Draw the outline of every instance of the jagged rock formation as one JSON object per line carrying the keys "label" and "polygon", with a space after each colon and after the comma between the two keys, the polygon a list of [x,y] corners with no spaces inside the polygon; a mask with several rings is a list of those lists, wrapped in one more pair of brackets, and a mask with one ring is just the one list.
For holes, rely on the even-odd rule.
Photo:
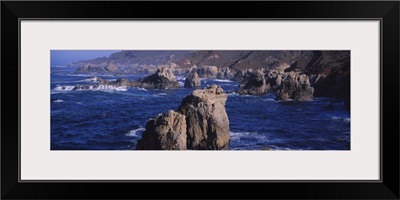
{"label": "jagged rock formation", "polygon": [[[349,96],[350,90],[350,51],[247,51],[239,50],[237,51],[211,50],[209,51],[123,51],[115,53],[110,56],[71,64],[70,66],[80,67],[74,73],[95,74],[121,74],[144,73],[154,73],[160,65],[170,66],[175,74],[186,74],[195,69],[200,78],[219,78],[243,81],[246,71],[250,69],[263,69],[267,72],[275,71],[279,73],[275,73],[272,77],[266,73],[266,81],[270,83],[270,88],[275,89],[280,86],[280,83],[283,79],[283,74],[291,72],[305,74],[310,77],[310,84],[315,90],[314,95],[320,97],[335,97],[343,100]],[[147,88],[154,88],[153,83]],[[144,87],[148,86],[144,83]]]}
{"label": "jagged rock formation", "polygon": [[241,82],[238,90],[238,94],[243,95],[261,95],[266,94],[270,87],[270,86],[269,82],[266,82],[265,76],[263,71],[261,70],[250,70],[245,73],[247,74],[242,77],[244,77],[242,82]]}
{"label": "jagged rock formation", "polygon": [[[155,119],[151,119],[147,122],[146,129],[142,137],[137,144],[137,149],[161,149],[170,150],[174,149],[219,150],[228,148],[230,136],[229,131],[229,120],[225,108],[225,104],[227,99],[227,95],[223,93],[223,89],[215,84],[202,90],[199,89],[194,91],[183,99],[180,107],[177,112],[169,111],[163,114],[159,114]],[[185,138],[185,145],[182,143]]]}
{"label": "jagged rock formation", "polygon": [[208,86],[203,90],[194,90],[191,94],[184,98],[178,110],[178,112],[186,116],[187,128],[187,145],[188,149],[201,149],[214,150],[227,149],[229,146],[230,133],[229,135],[229,120],[225,109],[225,105],[227,98],[227,94],[224,94],[222,88],[216,85]]}
{"label": "jagged rock formation", "polygon": [[179,82],[176,81],[176,78],[173,73],[171,68],[167,67],[160,67],[155,74],[150,75],[142,79],[138,80],[137,85],[139,87],[150,89],[165,89],[178,88],[180,87]]}
{"label": "jagged rock formation", "polygon": [[218,67],[214,66],[205,66],[199,67],[195,66],[193,70],[197,72],[200,78],[217,78],[218,72]]}
{"label": "jagged rock formation", "polygon": [[167,112],[159,115],[154,119],[149,120],[146,125],[146,129],[141,138],[137,143],[137,149],[140,150],[187,150],[186,141],[186,123],[185,116],[174,111],[170,110]]}
{"label": "jagged rock formation", "polygon": [[107,72],[103,67],[93,66],[89,64],[86,64],[82,66],[77,69],[74,73],[75,74],[107,74]]}
{"label": "jagged rock formation", "polygon": [[191,88],[196,88],[201,86],[201,82],[197,72],[194,71],[189,74],[185,80],[184,87]]}
{"label": "jagged rock formation", "polygon": [[292,73],[285,73],[282,78],[283,79],[281,85],[277,88],[276,95],[276,99],[279,100],[285,101],[291,99],[297,101],[308,101],[313,100],[314,96],[313,97],[314,89],[314,88],[310,86],[309,77],[307,76],[308,75],[291,72]]}

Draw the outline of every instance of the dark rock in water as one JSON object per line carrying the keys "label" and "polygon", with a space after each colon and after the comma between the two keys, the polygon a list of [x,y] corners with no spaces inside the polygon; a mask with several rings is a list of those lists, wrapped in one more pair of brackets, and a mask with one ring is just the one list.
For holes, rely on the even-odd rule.
{"label": "dark rock in water", "polygon": [[222,79],[230,79],[234,77],[236,71],[231,70],[233,69],[227,68],[221,68],[218,70],[217,77],[217,78]]}
{"label": "dark rock in water", "polygon": [[280,86],[282,82],[282,72],[275,70],[271,70],[267,72],[265,76],[267,80],[270,84],[270,87],[274,89]]}
{"label": "dark rock in water", "polygon": [[127,80],[129,79],[120,78],[116,80],[114,84],[118,86],[131,86],[131,81]]}
{"label": "dark rock in water", "polygon": [[204,66],[200,67],[197,67],[197,69],[195,69],[198,74],[200,78],[217,78],[218,74],[218,67],[214,66]]}
{"label": "dark rock in water", "polygon": [[89,90],[93,88],[95,86],[87,85],[77,85],[72,89],[75,90]]}
{"label": "dark rock in water", "polygon": [[179,82],[176,81],[176,78],[173,73],[171,68],[167,67],[160,67],[155,74],[150,75],[138,81],[138,87],[140,87],[148,89],[162,89],[179,88],[180,86]]}
{"label": "dark rock in water", "polygon": [[227,98],[227,94],[224,94],[222,88],[216,85],[212,85],[202,90],[199,89],[194,91],[183,99],[180,107],[177,112],[171,110],[166,113],[160,114],[154,119],[150,119],[146,125],[146,129],[141,138],[137,143],[136,148],[140,150],[184,150],[188,149],[197,150],[215,150],[228,149],[230,137],[229,120],[225,109],[225,105]]}
{"label": "dark rock in water", "polygon": [[309,77],[307,76],[308,75],[291,72],[289,73],[285,73],[283,77],[282,83],[277,89],[276,94],[276,98],[277,100],[281,100],[283,101],[291,99],[297,101],[309,101],[313,100],[314,96],[313,97],[314,89],[314,88],[310,86]]}
{"label": "dark rock in water", "polygon": [[174,111],[171,110],[165,113],[160,114],[154,119],[149,120],[146,125],[146,129],[142,136],[141,140],[138,140],[136,149],[141,150],[187,150],[186,139],[186,123],[185,116]]}
{"label": "dark rock in water", "polygon": [[240,84],[240,87],[238,91],[238,94],[243,95],[261,95],[266,94],[270,87],[270,84],[266,82],[264,75],[264,72],[261,70],[256,70],[254,71],[248,71],[247,74],[244,79]]}
{"label": "dark rock in water", "polygon": [[190,88],[194,88],[199,87],[201,86],[201,82],[197,72],[191,72],[187,77],[185,81],[184,87]]}
{"label": "dark rock in water", "polygon": [[229,141],[230,137],[229,128],[229,120],[225,109],[225,105],[227,98],[227,94],[224,94],[222,88],[216,85],[212,85],[202,90],[196,90],[184,98],[178,111],[180,113],[186,116],[187,130],[187,149],[193,149],[214,150],[227,149],[229,146]]}

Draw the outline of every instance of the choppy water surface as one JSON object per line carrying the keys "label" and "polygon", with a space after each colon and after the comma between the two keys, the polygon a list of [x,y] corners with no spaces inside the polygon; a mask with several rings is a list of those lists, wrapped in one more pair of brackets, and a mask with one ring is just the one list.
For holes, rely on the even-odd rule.
{"label": "choppy water surface", "polygon": [[[71,68],[52,68],[51,79],[51,150],[133,150],[144,129],[147,120],[170,109],[176,110],[185,96],[194,90],[185,88],[166,90],[148,90],[141,88],[101,88],[96,90],[82,91],[72,91],[73,86],[77,84],[94,84],[89,75],[73,75]],[[333,110],[325,108],[331,100],[327,98],[319,98],[311,102],[296,102],[292,101],[284,102],[275,101],[273,93],[262,96],[240,96],[233,93],[228,96],[226,107],[230,122],[231,137],[230,146],[231,150],[258,150],[262,149],[283,150],[350,150],[350,113],[343,109],[343,103],[335,103]],[[209,84],[218,84],[226,91],[237,89],[239,83],[227,80],[220,80],[202,79],[202,88]],[[101,78],[114,80],[121,77],[131,79],[137,79],[144,75],[135,75],[131,76],[97,76]],[[182,85],[184,81],[184,77],[178,77]]]}

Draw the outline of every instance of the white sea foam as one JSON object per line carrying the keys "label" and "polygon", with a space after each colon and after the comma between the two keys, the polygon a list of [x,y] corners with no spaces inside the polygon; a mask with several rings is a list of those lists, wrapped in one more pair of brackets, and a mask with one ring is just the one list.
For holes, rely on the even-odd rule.
{"label": "white sea foam", "polygon": [[147,89],[138,87],[137,89],[140,90],[145,91],[149,91]]}
{"label": "white sea foam", "polygon": [[85,79],[81,82],[98,82],[99,81],[97,77],[90,77],[92,78]]}
{"label": "white sea foam", "polygon": [[235,92],[231,93],[228,93],[228,96],[237,96],[240,95]]}
{"label": "white sea foam", "polygon": [[91,85],[87,87],[89,88],[75,88],[75,86],[71,86],[67,85],[68,86],[58,86],[53,89],[53,90],[58,91],[73,91],[71,90],[83,91],[87,90],[92,91],[127,91],[127,87],[125,86],[121,86],[105,85],[101,85],[95,86]]}
{"label": "white sea foam", "polygon": [[349,123],[350,123],[350,118],[346,118],[336,117],[332,117],[333,120],[337,120],[342,121]]}
{"label": "white sea foam", "polygon": [[58,103],[62,103],[64,101],[62,100],[58,99],[52,102]]}
{"label": "white sea foam", "polygon": [[145,130],[145,128],[141,127],[137,128],[139,129],[135,129],[131,130],[127,133],[124,135],[131,137],[140,137],[141,135]]}
{"label": "white sea foam", "polygon": [[180,81],[177,82],[180,84],[181,88],[182,87],[184,86],[184,82]]}
{"label": "white sea foam", "polygon": [[233,82],[233,81],[226,79],[214,79],[214,81],[219,82]]}
{"label": "white sea foam", "polygon": [[71,86],[67,85],[68,86],[56,86],[54,89],[54,90],[59,91],[69,91],[73,90],[75,86]]}
{"label": "white sea foam", "polygon": [[113,89],[116,91],[127,91],[128,90],[126,86],[120,86],[122,87],[117,87]]}

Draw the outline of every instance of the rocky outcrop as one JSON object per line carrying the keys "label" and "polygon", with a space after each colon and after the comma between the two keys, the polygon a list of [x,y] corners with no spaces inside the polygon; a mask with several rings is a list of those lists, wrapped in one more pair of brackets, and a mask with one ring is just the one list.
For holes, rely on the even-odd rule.
{"label": "rocky outcrop", "polygon": [[184,87],[191,88],[196,88],[201,86],[201,82],[197,72],[191,72],[187,77],[184,84]]}
{"label": "rocky outcrop", "polygon": [[196,71],[198,74],[200,78],[217,78],[218,74],[218,67],[214,66],[203,66],[201,67],[197,67]]}
{"label": "rocky outcrop", "polygon": [[282,82],[282,77],[283,73],[284,72],[275,70],[271,70],[267,72],[265,76],[269,83],[270,83],[270,87],[274,89],[275,89],[279,86],[280,86]]}
{"label": "rocky outcrop", "polygon": [[277,88],[276,95],[276,99],[279,100],[285,101],[291,99],[297,101],[308,101],[313,100],[314,96],[313,97],[314,89],[314,88],[310,86],[310,83],[308,75],[291,72],[289,73],[285,73],[282,78],[282,82],[280,86]]}
{"label": "rocky outcrop", "polygon": [[115,64],[111,63],[109,65],[105,67],[105,70],[109,72],[115,72],[113,73],[119,72],[119,70]]}
{"label": "rocky outcrop", "polygon": [[267,83],[264,74],[265,73],[261,70],[249,70],[244,77],[244,79],[240,84],[238,91],[238,94],[243,95],[262,95],[266,93],[270,87],[269,83]]}
{"label": "rocky outcrop", "polygon": [[155,74],[150,75],[142,79],[138,80],[137,86],[140,87],[148,89],[164,89],[179,88],[180,86],[179,82],[176,81],[176,78],[173,73],[171,68],[169,67],[165,67],[163,66],[158,69]]}
{"label": "rocky outcrop", "polygon": [[227,94],[224,94],[222,88],[216,85],[212,85],[202,90],[200,89],[194,91],[183,99],[180,107],[177,112],[171,110],[166,113],[158,115],[155,119],[151,119],[147,122],[145,131],[137,144],[137,149],[146,150],[144,149],[159,150],[183,150],[187,149],[194,150],[220,150],[229,148],[230,133],[228,116],[225,109],[225,105],[227,98]]}
{"label": "rocky outcrop", "polygon": [[96,66],[92,66],[87,64],[85,65],[84,65],[78,68],[77,69],[74,73],[75,74],[107,74],[107,71],[102,67]]}
{"label": "rocky outcrop", "polygon": [[186,139],[186,123],[185,116],[174,111],[170,110],[167,112],[159,115],[154,119],[149,120],[146,125],[146,129],[141,138],[137,143],[137,149],[140,150],[187,150]]}
{"label": "rocky outcrop", "polygon": [[229,141],[230,137],[229,130],[229,120],[225,109],[225,105],[227,98],[227,94],[224,94],[222,88],[216,85],[212,85],[202,90],[194,90],[191,94],[184,98],[178,110],[178,112],[186,116],[187,128],[187,148],[190,149],[214,150],[227,149],[229,146]]}
{"label": "rocky outcrop", "polygon": [[236,72],[236,71],[233,70],[229,68],[221,68],[218,70],[217,77],[219,79],[232,79],[234,76]]}

